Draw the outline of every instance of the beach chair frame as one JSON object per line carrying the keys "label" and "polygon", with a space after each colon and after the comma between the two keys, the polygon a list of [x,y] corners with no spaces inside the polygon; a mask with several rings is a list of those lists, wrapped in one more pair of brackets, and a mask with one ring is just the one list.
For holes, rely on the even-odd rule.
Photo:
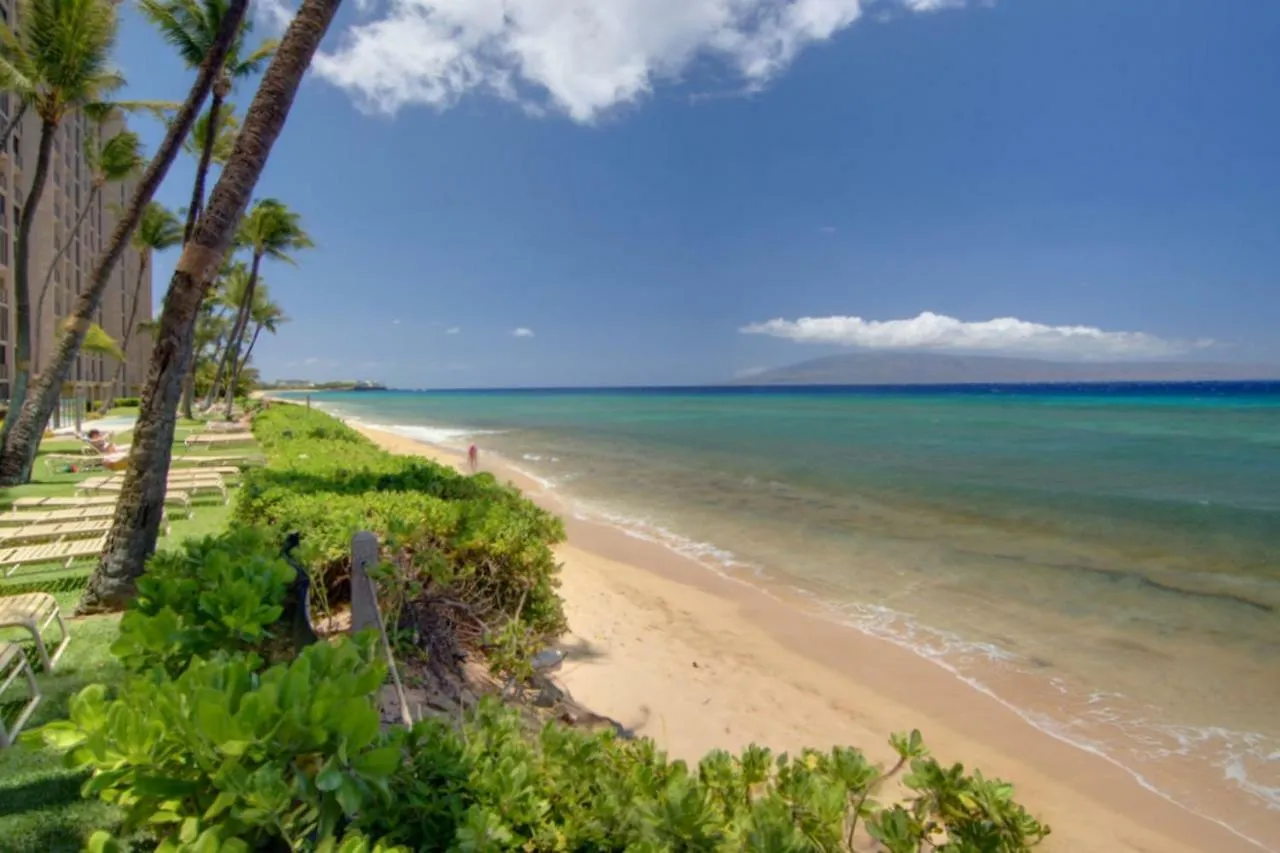
{"label": "beach chair frame", "polygon": [[105,546],[106,535],[95,539],[87,539],[4,548],[0,548],[0,569],[5,577],[11,576],[21,568],[27,565],[55,562],[64,562],[64,568],[69,568],[76,560],[101,554]]}
{"label": "beach chair frame", "polygon": [[19,676],[25,676],[30,694],[28,700],[20,710],[13,724],[8,729],[0,716],[0,748],[7,748],[13,745],[18,735],[43,697],[32,668],[21,647],[15,644],[0,641],[0,698],[6,693]]}
{"label": "beach chair frame", "polygon": [[[70,642],[69,631],[56,599],[48,593],[35,592],[0,598],[0,628],[22,628],[31,634],[45,672],[51,672]],[[59,641],[51,654],[42,636],[55,622],[59,630]]]}

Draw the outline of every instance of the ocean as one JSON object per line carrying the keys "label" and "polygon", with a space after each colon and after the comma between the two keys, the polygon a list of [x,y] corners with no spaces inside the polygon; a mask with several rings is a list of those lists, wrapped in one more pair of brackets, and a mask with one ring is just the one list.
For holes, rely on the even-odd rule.
{"label": "ocean", "polygon": [[609,522],[693,557],[709,570],[786,586],[806,595],[820,614],[911,648],[1004,702],[1042,730],[1119,763],[1149,788],[1276,851],[1280,844],[1280,382],[1161,385],[850,388],[743,388],[347,393],[311,395],[313,402],[337,414],[431,443],[463,447],[473,442],[555,490],[575,513]]}

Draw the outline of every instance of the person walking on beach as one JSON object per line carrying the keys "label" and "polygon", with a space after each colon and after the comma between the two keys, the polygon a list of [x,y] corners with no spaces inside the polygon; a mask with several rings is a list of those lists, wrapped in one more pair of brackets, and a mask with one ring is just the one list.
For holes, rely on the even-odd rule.
{"label": "person walking on beach", "polygon": [[478,448],[473,444],[469,447],[467,455],[469,471],[473,474],[477,472],[478,466]]}

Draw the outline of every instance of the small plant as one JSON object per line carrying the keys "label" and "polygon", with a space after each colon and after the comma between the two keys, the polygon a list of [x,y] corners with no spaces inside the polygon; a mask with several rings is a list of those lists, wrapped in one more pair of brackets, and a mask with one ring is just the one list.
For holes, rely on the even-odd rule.
{"label": "small plant", "polygon": [[111,650],[128,668],[139,671],[158,666],[176,677],[193,657],[210,655],[215,652],[259,652],[272,637],[270,628],[281,616],[287,588],[295,573],[262,532],[242,527],[227,534],[185,541],[181,549],[161,552],[152,557],[147,570],[138,580],[138,594],[121,620],[120,635]]}
{"label": "small plant", "polygon": [[[175,679],[158,670],[131,678],[113,700],[103,684],[87,687],[71,701],[69,721],[50,723],[24,737],[64,751],[68,767],[91,771],[82,793],[117,804],[125,813],[123,832],[145,831],[155,836],[164,851],[224,851],[268,849],[273,838],[296,850],[388,850],[380,846],[339,846],[339,836],[351,818],[386,796],[388,780],[402,764],[401,736],[382,734],[373,696],[385,677],[381,666],[372,662],[372,636],[308,646],[293,662],[261,670],[253,655],[220,654],[208,660],[196,659]],[[342,844],[357,845],[353,837]]]}
{"label": "small plant", "polygon": [[[958,766],[945,770],[929,757],[917,731],[891,739],[900,759],[888,772],[881,772],[855,749],[805,750],[793,758],[752,745],[737,756],[718,750],[707,755],[696,768],[668,760],[649,740],[623,741],[610,732],[586,733],[552,723],[531,739],[516,713],[489,699],[457,730],[438,720],[415,725],[405,743],[410,760],[388,781],[392,796],[373,805],[358,818],[361,827],[373,834],[421,851],[484,850],[586,851],[756,851],[767,853],[853,850],[860,817],[880,850],[967,853],[1017,853],[1034,847],[1049,832],[1011,798],[1011,786],[967,775]],[[909,763],[913,769],[903,782],[916,796],[886,808],[871,797]]]}

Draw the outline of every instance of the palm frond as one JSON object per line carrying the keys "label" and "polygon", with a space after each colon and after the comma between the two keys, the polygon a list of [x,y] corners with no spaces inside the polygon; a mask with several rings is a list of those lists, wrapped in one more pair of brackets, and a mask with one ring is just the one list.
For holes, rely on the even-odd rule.
{"label": "palm frond", "polygon": [[271,59],[279,45],[279,39],[268,39],[262,42],[254,50],[244,57],[237,55],[229,57],[227,64],[227,72],[234,79],[243,78],[260,72]]}
{"label": "palm frond", "polygon": [[179,245],[182,239],[182,224],[176,215],[162,204],[152,201],[145,208],[139,225],[132,238],[133,245],[142,252],[161,251]]}
{"label": "palm frond", "polygon": [[118,182],[127,178],[140,170],[145,162],[141,141],[137,134],[130,131],[122,131],[104,141],[95,156],[97,176],[104,182]]}
{"label": "palm frond", "polygon": [[[112,337],[97,323],[91,323],[87,331],[81,347],[82,353],[106,355],[118,361],[123,361],[125,357],[124,353],[118,342]],[[62,322],[62,329],[64,333],[70,332],[75,322],[75,316],[69,316]]]}
{"label": "palm frond", "polygon": [[195,67],[200,65],[212,43],[203,12],[197,4],[183,0],[139,0],[139,7],[144,14],[160,32],[163,39],[173,47],[188,66]]}

